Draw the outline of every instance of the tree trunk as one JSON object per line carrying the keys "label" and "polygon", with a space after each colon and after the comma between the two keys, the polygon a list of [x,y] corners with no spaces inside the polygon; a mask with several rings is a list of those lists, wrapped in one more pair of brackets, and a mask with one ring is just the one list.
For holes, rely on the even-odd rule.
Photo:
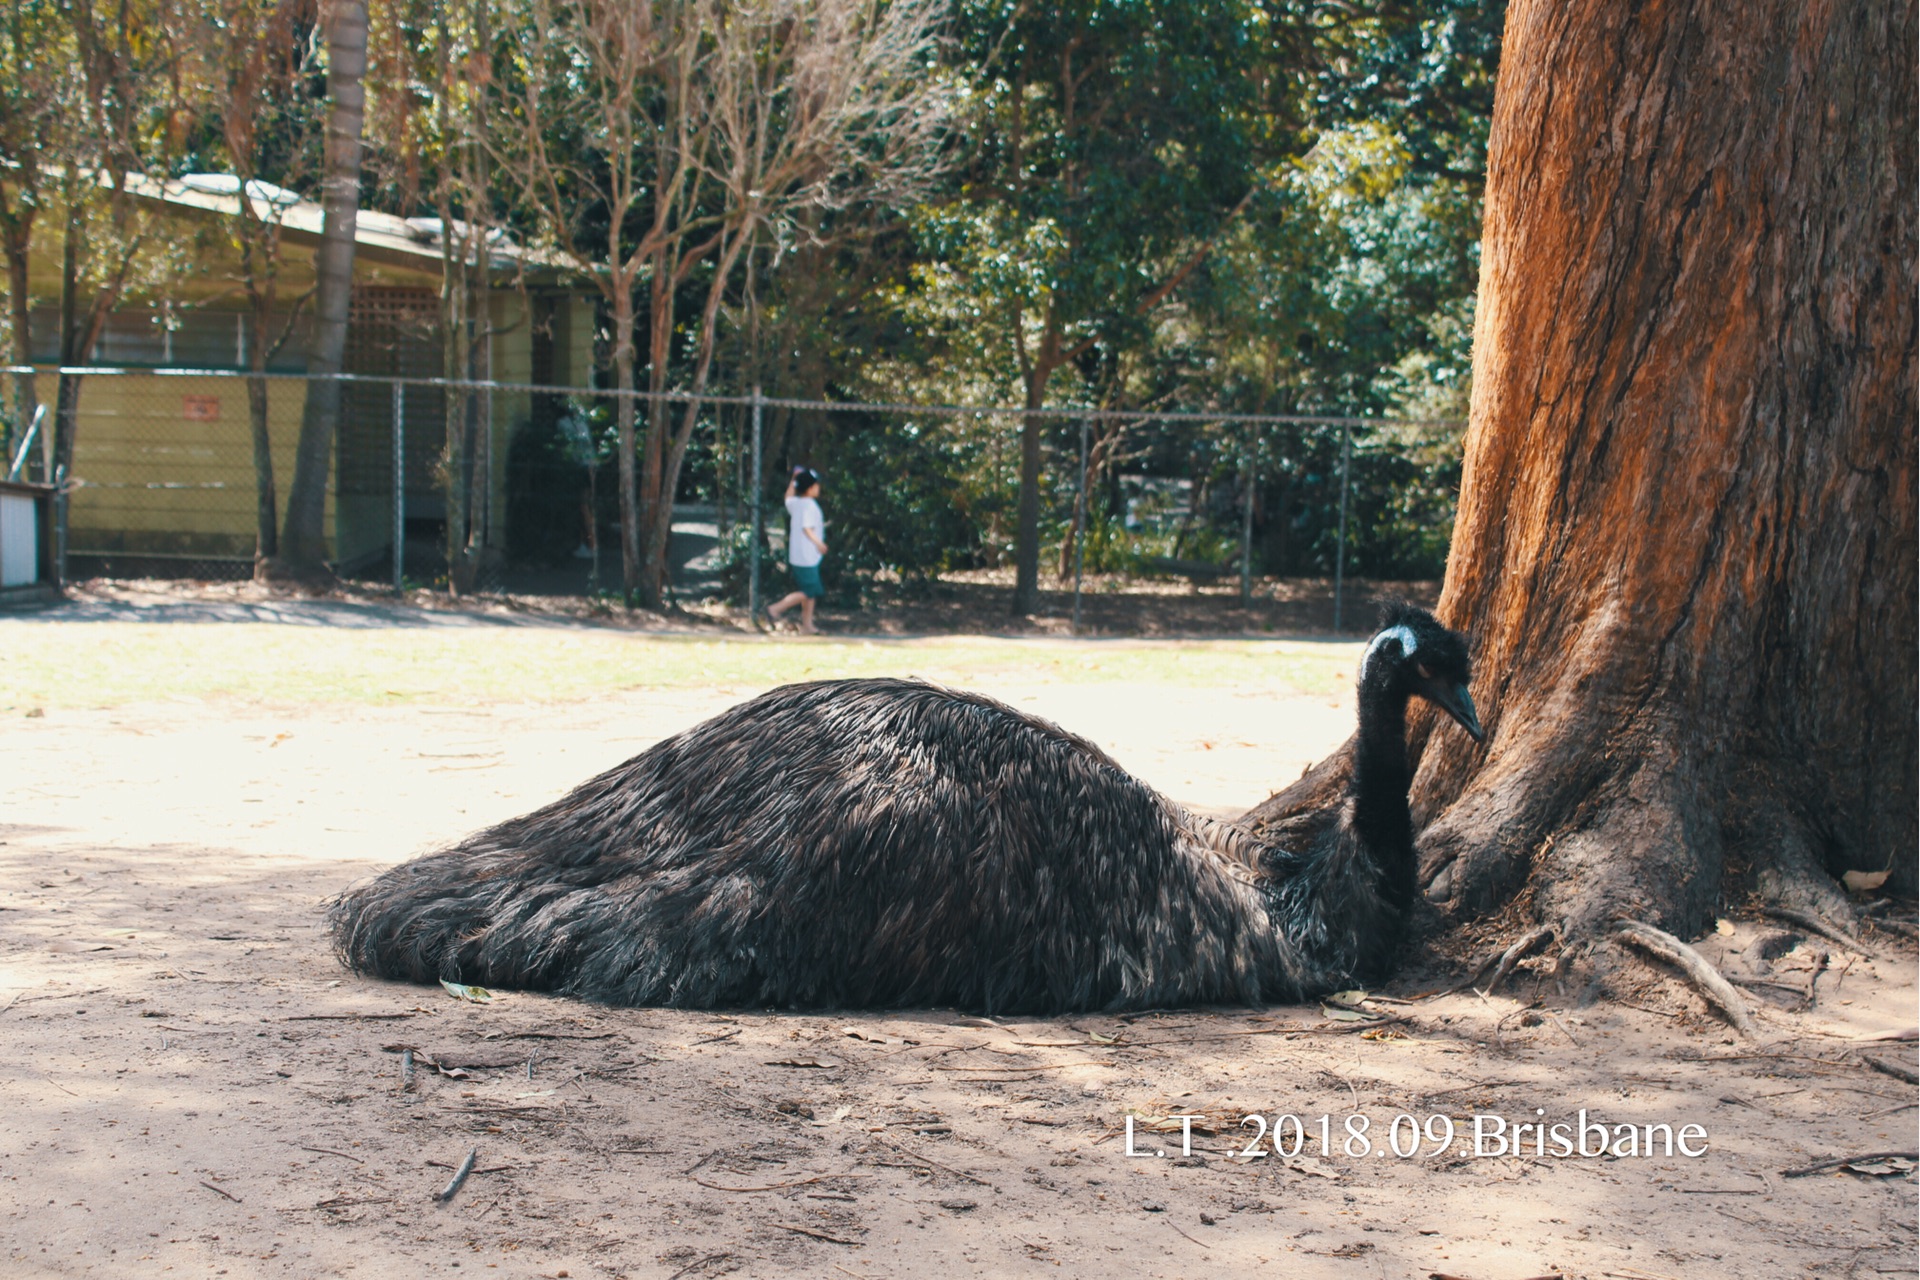
{"label": "tree trunk", "polygon": [[[1476,637],[1476,697],[1491,738],[1482,751],[1429,715],[1415,722],[1420,763],[1412,794],[1426,896],[1458,920],[1519,899],[1525,914],[1572,937],[1628,915],[1690,937],[1743,895],[1845,918],[1850,910],[1833,877],[1846,869],[1891,870],[1890,890],[1914,892],[1916,865],[1915,83],[1886,59],[1916,42],[1914,6],[1898,1],[1613,4],[1603,0],[1520,0],[1509,10],[1490,149],[1470,436],[1441,616]],[[1279,835],[1335,796],[1346,767],[1342,753],[1246,818]]]}
{"label": "tree trunk", "polygon": [[316,315],[308,363],[309,378],[276,574],[297,579],[325,578],[325,499],[342,399],[342,384],[334,377],[342,368],[352,286],[359,192],[367,35],[367,0],[335,0],[328,30],[329,58],[327,89],[331,100],[325,148],[322,236],[316,259]]}
{"label": "tree trunk", "polygon": [[634,312],[631,279],[616,278],[613,302],[614,330],[613,362],[619,394],[616,399],[619,496],[623,599],[631,607],[641,586],[640,528],[641,512],[635,462],[635,353],[633,343]]}
{"label": "tree trunk", "polygon": [[[1029,413],[1021,419],[1019,482],[1018,486],[1015,543],[1016,578],[1011,610],[1013,616],[1024,617],[1038,612],[1039,523],[1042,419]],[[1044,405],[1046,385],[1055,366],[1036,362],[1025,379],[1024,407],[1032,411]]]}

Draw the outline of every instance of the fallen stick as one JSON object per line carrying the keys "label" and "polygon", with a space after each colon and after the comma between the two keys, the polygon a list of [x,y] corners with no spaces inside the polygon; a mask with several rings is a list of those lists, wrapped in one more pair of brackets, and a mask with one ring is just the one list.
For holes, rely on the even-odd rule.
{"label": "fallen stick", "polygon": [[797,1180],[765,1185],[737,1187],[711,1183],[696,1177],[691,1180],[701,1186],[716,1190],[731,1192],[762,1192],[812,1184],[825,1181],[849,1178],[864,1178],[872,1175],[860,1173],[845,1173],[841,1174],[820,1174]]}
{"label": "fallen stick", "polygon": [[687,1264],[670,1276],[668,1280],[679,1280],[709,1263],[733,1257],[732,1253],[722,1252],[707,1255]]}
{"label": "fallen stick", "polygon": [[201,1180],[199,1185],[216,1193],[235,1203],[242,1203],[241,1198],[211,1183]]}
{"label": "fallen stick", "polygon": [[363,1158],[343,1151],[307,1146],[299,1146],[298,1149],[306,1151],[337,1156],[349,1159],[359,1163],[366,1163]]}
{"label": "fallen stick", "polygon": [[1183,1237],[1205,1249],[1210,1250],[1211,1246],[1199,1241],[1181,1228],[1175,1223],[1170,1220],[1166,1223]]}
{"label": "fallen stick", "polygon": [[1704,997],[1742,1034],[1750,1037],[1755,1034],[1754,1024],[1738,994],[1717,969],[1694,949],[1669,933],[1638,921],[1625,920],[1617,923],[1614,937],[1673,964]]}
{"label": "fallen stick", "polygon": [[863,1242],[835,1236],[809,1227],[775,1221],[770,1225],[789,1231],[833,1243],[863,1248]]}
{"label": "fallen stick", "polygon": [[1801,1177],[1852,1163],[1894,1158],[1920,1162],[1920,1151],[1884,1151],[1852,1155],[1827,1160],[1799,1168],[1780,1171],[1784,1177]]}
{"label": "fallen stick", "polygon": [[481,1038],[488,1040],[502,1040],[523,1039],[592,1041],[613,1038],[622,1033],[616,1032],[603,1032],[587,1034],[544,1032],[534,1031],[530,1032],[499,1032],[487,1034]]}
{"label": "fallen stick", "polygon": [[[481,1168],[477,1167],[471,1170],[471,1175],[481,1175],[509,1171],[515,1166],[502,1165]],[[455,1169],[456,1165],[435,1160],[431,1160],[424,1162],[430,1167],[446,1169]]]}
{"label": "fallen stick", "polygon": [[1887,1062],[1862,1053],[1861,1060],[1878,1071],[1910,1084],[1920,1084],[1920,1075],[1912,1069],[1900,1064]]}
{"label": "fallen stick", "polygon": [[394,1020],[411,1018],[417,1015],[412,1012],[400,1012],[398,1013],[361,1013],[305,1015],[292,1015],[283,1020],[294,1021],[323,1020]]}
{"label": "fallen stick", "polygon": [[443,1190],[439,1192],[435,1198],[442,1205],[449,1203],[462,1187],[473,1171],[477,1158],[477,1145],[471,1149],[452,1179]]}
{"label": "fallen stick", "polygon": [[875,1138],[883,1145],[911,1159],[918,1160],[929,1166],[939,1169],[979,1185],[993,1188],[993,1184],[975,1176],[948,1166],[881,1138]]}
{"label": "fallen stick", "polygon": [[992,1066],[936,1065],[928,1069],[937,1071],[981,1073],[1003,1073],[1032,1072],[1088,1066],[1106,1067],[1111,1064],[1091,1060],[1062,1063],[1035,1064],[1020,1066]]}

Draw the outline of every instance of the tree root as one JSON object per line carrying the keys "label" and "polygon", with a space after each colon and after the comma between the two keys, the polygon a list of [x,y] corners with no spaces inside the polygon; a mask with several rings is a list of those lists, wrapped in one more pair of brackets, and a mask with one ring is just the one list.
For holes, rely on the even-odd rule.
{"label": "tree root", "polygon": [[[1529,931],[1496,956],[1490,956],[1476,967],[1469,978],[1450,986],[1417,997],[1423,999],[1456,993],[1470,988],[1479,990],[1482,995],[1490,995],[1496,986],[1509,975],[1518,962],[1543,942],[1555,936],[1555,930],[1542,925]],[[1489,969],[1493,970],[1484,987],[1480,987],[1480,979]]]}
{"label": "tree root", "polygon": [[1764,905],[1757,909],[1765,916],[1793,924],[1869,957],[1877,956],[1877,951],[1861,939],[1828,923],[1814,913],[1780,906]]}
{"label": "tree root", "polygon": [[1671,963],[1741,1034],[1752,1037],[1756,1034],[1756,1028],[1740,996],[1715,967],[1694,949],[1671,934],[1637,921],[1624,920],[1616,922],[1614,938]]}

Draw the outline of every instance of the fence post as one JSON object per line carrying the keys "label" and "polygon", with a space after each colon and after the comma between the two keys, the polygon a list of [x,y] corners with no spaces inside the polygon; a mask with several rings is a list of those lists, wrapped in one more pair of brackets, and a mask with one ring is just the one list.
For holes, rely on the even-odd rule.
{"label": "fence post", "polygon": [[64,592],[68,581],[67,551],[68,535],[68,468],[62,463],[53,470],[54,484],[53,504],[55,545],[54,549],[55,589]]}
{"label": "fence post", "polygon": [[1080,462],[1078,482],[1075,537],[1075,565],[1072,631],[1077,636],[1081,630],[1081,606],[1082,584],[1089,511],[1088,478],[1089,454],[1089,419],[1083,417],[1080,421]]}
{"label": "fence post", "polygon": [[404,405],[404,384],[397,380],[392,385],[393,479],[393,537],[392,558],[393,590],[399,594],[404,587],[403,568],[405,529]]}
{"label": "fence post", "polygon": [[1347,535],[1351,441],[1351,430],[1349,425],[1342,423],[1341,483],[1340,511],[1338,528],[1333,623],[1334,632],[1340,632],[1342,624],[1344,557]]}
{"label": "fence post", "polygon": [[1243,457],[1243,500],[1240,579],[1240,598],[1243,609],[1251,606],[1251,542],[1256,471],[1254,462],[1255,450],[1250,444]]}
{"label": "fence post", "polygon": [[757,383],[752,390],[750,483],[748,489],[751,506],[751,531],[750,535],[748,600],[750,621],[757,627],[760,614],[760,558],[763,522],[761,497],[762,391]]}

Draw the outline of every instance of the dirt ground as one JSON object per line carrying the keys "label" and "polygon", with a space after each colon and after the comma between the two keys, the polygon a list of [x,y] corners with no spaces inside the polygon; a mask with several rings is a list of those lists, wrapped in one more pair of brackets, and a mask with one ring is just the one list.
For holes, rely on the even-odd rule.
{"label": "dirt ground", "polygon": [[[1620,1001],[1560,989],[1534,959],[1497,991],[1421,998],[1417,972],[1371,1003],[1381,1022],[1322,1006],[987,1021],[946,1010],[813,1013],[630,1011],[507,992],[487,1004],[346,974],[327,948],[322,902],[352,881],[487,822],[519,813],[754,690],[614,694],[577,702],[291,708],[185,700],[5,716],[0,739],[0,1276],[319,1276],[392,1273],[562,1277],[1045,1275],[1566,1278],[1915,1275],[1915,1175],[1897,1163],[1785,1176],[1826,1159],[1916,1147],[1915,1025],[1916,953],[1905,937],[1876,933],[1870,957],[1763,919],[1735,919],[1699,945],[1747,988],[1761,1034],[1741,1041],[1673,977],[1647,969]],[[1351,727],[1352,699],[1038,681],[1003,675],[979,687],[1092,736],[1152,785],[1214,813],[1243,808],[1337,745]],[[1494,1123],[1580,1123],[1670,1127],[1702,1154],[1610,1154],[1495,1153]],[[478,1167],[449,1203],[434,1199],[471,1150]],[[1196,1116],[1184,1156],[1178,1115]]]}

